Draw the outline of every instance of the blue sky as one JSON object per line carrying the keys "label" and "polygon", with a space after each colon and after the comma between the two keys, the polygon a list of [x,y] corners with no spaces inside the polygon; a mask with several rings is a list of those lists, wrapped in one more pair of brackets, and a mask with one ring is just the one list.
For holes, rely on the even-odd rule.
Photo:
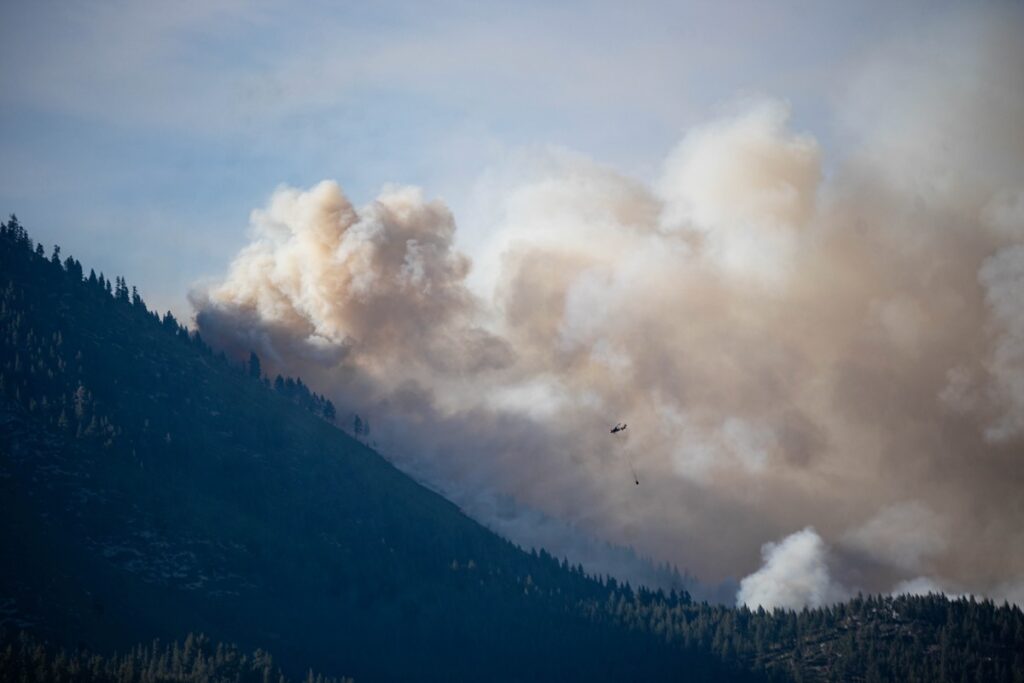
{"label": "blue sky", "polygon": [[336,179],[357,204],[371,200],[385,183],[412,183],[448,201],[468,249],[487,229],[470,209],[479,177],[524,147],[567,147],[645,181],[654,176],[664,156],[685,129],[743,97],[770,95],[792,103],[794,129],[811,131],[827,151],[842,146],[832,116],[837,84],[861,55],[880,41],[915,29],[937,3],[704,2],[676,3],[415,3],[253,3],[226,1],[174,3],[99,2],[3,4],[0,35],[0,212],[13,212],[47,245],[57,241],[87,264],[136,282],[152,305],[189,317],[186,294],[194,280],[219,274],[245,240],[248,215],[282,183],[306,187],[326,178]]}

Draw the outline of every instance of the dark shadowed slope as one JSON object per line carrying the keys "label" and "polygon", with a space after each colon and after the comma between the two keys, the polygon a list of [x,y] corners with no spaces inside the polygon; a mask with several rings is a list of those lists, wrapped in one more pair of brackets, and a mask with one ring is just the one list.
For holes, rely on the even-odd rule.
{"label": "dark shadowed slope", "polygon": [[169,317],[159,320],[123,282],[83,275],[80,263],[46,255],[13,220],[0,229],[0,619],[6,629],[23,629],[59,644],[110,653],[156,638],[171,640],[202,631],[212,639],[271,651],[292,678],[309,668],[363,680],[739,680],[761,678],[820,680],[1024,680],[1024,616],[1018,608],[937,597],[857,600],[833,609],[770,613],[693,604],[686,595],[663,595],[590,578],[544,553],[526,553],[487,530],[324,419],[326,403],[308,391],[278,392],[248,366],[219,357]]}
{"label": "dark shadowed slope", "polygon": [[0,317],[4,396],[0,423],[3,511],[2,605],[11,622],[61,641],[109,651],[156,637],[174,639],[194,630],[247,647],[268,649],[296,672],[309,666],[362,679],[432,679],[699,678],[724,674],[712,656],[691,652],[581,611],[583,601],[603,602],[617,592],[544,555],[526,554],[462,514],[455,506],[411,480],[371,450],[239,368],[219,358],[170,319],[159,322],[119,279],[115,287],[83,275],[76,261],[48,257],[31,249],[26,236],[6,229],[0,253]]}
{"label": "dark shadowed slope", "polygon": [[[133,647],[126,652],[112,655],[102,655],[83,649],[66,650],[42,643],[25,631],[10,639],[0,653],[0,675],[4,680],[25,683],[177,683],[289,683],[289,679],[276,664],[271,654],[261,650],[246,653],[231,645],[212,642],[203,635],[189,634],[181,641],[166,643],[158,641]],[[302,680],[308,683],[353,683],[351,678],[327,676],[308,670]]]}

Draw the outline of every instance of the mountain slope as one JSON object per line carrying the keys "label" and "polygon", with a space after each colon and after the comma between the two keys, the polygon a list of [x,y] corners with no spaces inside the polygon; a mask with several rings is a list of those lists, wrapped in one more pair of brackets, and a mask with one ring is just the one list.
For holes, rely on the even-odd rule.
{"label": "mountain slope", "polygon": [[169,317],[159,320],[123,282],[84,275],[78,261],[45,256],[13,218],[0,233],[0,628],[26,630],[59,644],[112,653],[158,637],[168,642],[201,631],[214,640],[272,651],[290,677],[303,676],[308,668],[363,680],[783,680],[1024,681],[1024,615],[1018,607],[937,596],[859,599],[832,608],[795,612],[731,609],[594,579],[544,553],[526,553],[471,520],[448,501],[419,485],[324,418],[326,403],[305,389],[276,390],[248,367],[221,358]]}
{"label": "mountain slope", "polygon": [[726,669],[712,658],[582,614],[581,601],[607,599],[617,588],[591,580],[546,555],[526,554],[462,514],[454,505],[408,478],[371,450],[213,353],[170,319],[158,321],[119,279],[114,289],[94,278],[83,279],[78,262],[44,257],[18,229],[0,240],[0,328],[3,374],[0,438],[3,502],[2,600],[13,624],[33,628],[60,641],[104,649],[124,647],[150,637],[177,638],[190,631],[271,650],[297,672],[309,666],[362,679],[479,679],[650,678],[673,672],[688,677],[723,676]]}

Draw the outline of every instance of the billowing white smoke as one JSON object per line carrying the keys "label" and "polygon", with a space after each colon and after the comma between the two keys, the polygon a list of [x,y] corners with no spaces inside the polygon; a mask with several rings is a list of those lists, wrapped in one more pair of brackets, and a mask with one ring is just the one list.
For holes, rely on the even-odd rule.
{"label": "billowing white smoke", "polygon": [[[916,45],[897,45],[869,63],[843,100],[847,153],[822,170],[824,152],[809,134],[789,131],[785,103],[762,100],[685,134],[650,187],[580,157],[559,151],[542,155],[525,176],[502,191],[488,247],[473,256],[479,272],[469,287],[470,260],[454,247],[455,222],[444,205],[411,188],[387,188],[370,204],[356,209],[332,181],[306,191],[282,187],[252,219],[253,237],[221,282],[193,293],[203,337],[242,356],[255,349],[270,370],[300,375],[341,407],[370,417],[374,438],[388,456],[512,539],[597,562],[580,537],[635,547],[643,555],[679,564],[714,582],[756,571],[761,544],[814,524],[766,551],[764,568],[746,579],[740,601],[792,606],[833,600],[841,585],[880,591],[919,576],[942,577],[959,591],[1012,595],[1024,575],[1024,139],[1024,47],[1021,12],[989,8]],[[613,439],[607,429],[621,419],[630,428]]]}
{"label": "billowing white smoke", "polygon": [[[763,564],[759,570],[741,580],[735,604],[754,609],[760,607],[770,610],[779,608],[798,610],[804,607],[820,607],[843,601],[855,592],[833,577],[834,553],[811,526],[788,536],[778,543],[766,543],[762,548]],[[917,595],[944,594],[952,599],[972,597],[950,582],[929,576],[919,576],[900,581],[889,591],[893,595]],[[1017,605],[1024,605],[1024,592],[1019,584],[1008,583],[993,587],[983,596]],[[910,508],[893,508],[882,515],[901,515]],[[869,526],[877,526],[880,518],[875,518]],[[907,557],[902,551],[896,557]],[[878,551],[871,547],[872,554]]]}
{"label": "billowing white smoke", "polygon": [[786,130],[788,109],[779,102],[759,102],[738,117],[716,122],[690,132],[666,160],[657,191],[663,202],[659,224],[667,231],[694,232],[702,238],[704,258],[715,262],[735,276],[783,276],[788,269],[799,245],[799,231],[805,228],[813,216],[821,172],[819,147],[812,138],[793,134]]}
{"label": "billowing white smoke", "polygon": [[813,528],[808,527],[787,537],[778,543],[766,543],[761,550],[764,564],[760,570],[742,580],[737,597],[737,604],[752,607],[795,609],[825,606],[845,599],[848,592],[831,579],[825,543]]}

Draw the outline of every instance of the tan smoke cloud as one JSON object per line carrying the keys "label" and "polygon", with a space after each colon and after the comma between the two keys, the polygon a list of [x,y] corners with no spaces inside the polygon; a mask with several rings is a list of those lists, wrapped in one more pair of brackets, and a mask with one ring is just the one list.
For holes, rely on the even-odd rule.
{"label": "tan smoke cloud", "polygon": [[[384,453],[489,524],[527,545],[540,539],[554,551],[591,556],[569,539],[575,534],[634,547],[644,555],[686,566],[708,581],[754,573],[761,545],[813,525],[765,551],[765,566],[744,585],[774,604],[826,600],[838,585],[882,591],[927,572],[967,592],[1017,594],[1024,571],[1024,205],[1024,46],[1020,13],[990,10],[879,53],[855,80],[841,110],[850,152],[823,173],[823,150],[809,134],[790,131],[786,104],[762,100],[688,133],[668,155],[660,178],[650,187],[583,158],[560,152],[545,155],[528,177],[505,192],[488,248],[474,258],[485,275],[472,291],[466,281],[471,262],[453,246],[455,223],[445,206],[410,188],[389,188],[366,207],[355,209],[333,182],[305,191],[282,187],[252,219],[253,236],[220,283],[194,293],[202,335],[242,355],[254,348],[275,371],[298,373],[345,408],[369,415]],[[793,557],[811,573],[815,589],[771,598],[766,578]],[[818,559],[825,547],[836,547],[832,579]],[[619,419],[630,425],[614,438],[607,429]]]}
{"label": "tan smoke cloud", "polygon": [[849,530],[841,537],[841,542],[848,547],[880,562],[912,572],[924,568],[929,559],[938,555],[947,549],[943,520],[926,506],[914,501],[910,501],[885,507],[861,526]]}
{"label": "tan smoke cloud", "polygon": [[[345,361],[371,374],[382,390],[394,390],[396,381],[418,378],[427,367],[429,380],[436,374],[477,373],[508,364],[511,355],[505,343],[475,325],[477,304],[463,283],[470,267],[469,258],[453,250],[454,220],[442,202],[426,202],[417,188],[386,188],[375,201],[357,213],[336,183],[327,180],[306,192],[284,187],[275,193],[267,208],[252,213],[252,243],[239,254],[223,282],[195,295],[199,325],[236,351],[249,348],[264,352],[276,365],[285,365],[292,354],[333,365]],[[249,322],[238,326],[239,317]]]}

